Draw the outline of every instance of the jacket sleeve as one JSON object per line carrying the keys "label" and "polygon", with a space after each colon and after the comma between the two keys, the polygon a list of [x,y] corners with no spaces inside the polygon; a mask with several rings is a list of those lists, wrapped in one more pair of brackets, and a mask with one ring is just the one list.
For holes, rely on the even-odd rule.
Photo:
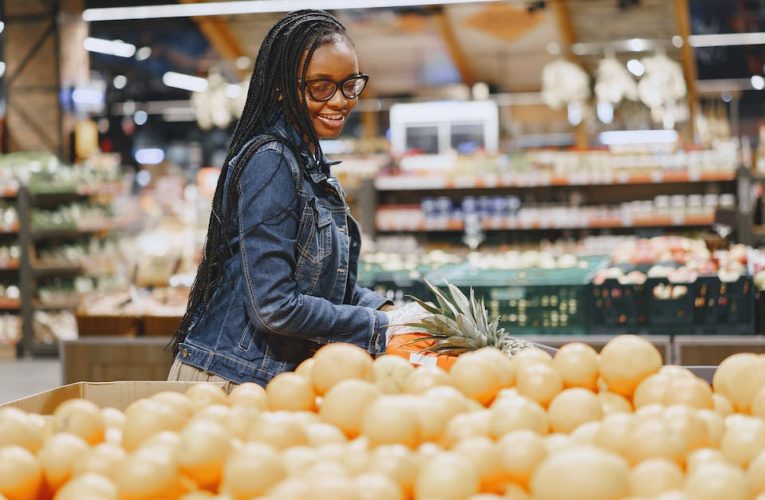
{"label": "jacket sleeve", "polygon": [[393,305],[393,302],[389,300],[377,293],[367,288],[356,285],[353,292],[352,303],[355,305],[377,309],[384,305]]}
{"label": "jacket sleeve", "polygon": [[384,353],[386,346],[385,334],[388,324],[387,314],[365,305],[334,304],[325,299],[299,293],[294,277],[297,262],[296,253],[298,222],[295,209],[298,202],[295,182],[285,153],[274,149],[265,149],[255,153],[243,170],[237,188],[240,244],[243,267],[247,309],[250,320],[258,330],[307,339],[322,343],[335,342],[350,342],[374,354]]}

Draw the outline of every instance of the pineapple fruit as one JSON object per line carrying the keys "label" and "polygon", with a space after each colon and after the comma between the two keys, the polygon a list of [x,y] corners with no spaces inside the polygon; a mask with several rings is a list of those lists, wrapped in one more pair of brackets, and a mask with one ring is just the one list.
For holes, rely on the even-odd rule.
{"label": "pineapple fruit", "polygon": [[424,310],[431,314],[417,321],[404,324],[413,333],[399,334],[392,338],[387,352],[405,357],[415,364],[428,364],[423,356],[434,358],[446,357],[447,359],[428,360],[432,363],[448,369],[458,355],[485,347],[494,347],[511,357],[522,350],[530,348],[534,344],[510,336],[503,328],[499,327],[499,317],[489,321],[488,313],[482,300],[477,300],[471,287],[469,298],[454,285],[447,283],[445,292],[426,281],[425,283],[436,299],[437,305],[430,304],[419,298],[412,297]]}

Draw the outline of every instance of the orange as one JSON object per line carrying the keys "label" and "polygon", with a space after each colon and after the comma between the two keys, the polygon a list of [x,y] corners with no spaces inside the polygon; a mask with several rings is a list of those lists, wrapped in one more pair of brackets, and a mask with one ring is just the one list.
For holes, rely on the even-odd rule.
{"label": "orange", "polygon": [[316,391],[319,395],[323,395],[336,384],[347,379],[374,380],[374,372],[372,367],[373,361],[369,353],[354,345],[343,343],[331,343],[320,348],[314,356],[314,363],[310,374]]}
{"label": "orange", "polygon": [[232,406],[248,406],[263,411],[268,410],[268,401],[265,389],[256,383],[246,382],[235,387],[228,396],[228,403]]}
{"label": "orange", "polygon": [[343,431],[348,438],[352,439],[359,435],[362,424],[362,420],[367,409],[374,401],[382,395],[380,389],[373,383],[366,381],[354,379],[349,379],[340,382],[331,388],[324,396],[319,413],[323,421],[333,425]]}
{"label": "orange", "polygon": [[175,459],[180,471],[188,476],[203,489],[214,491],[217,487],[221,479],[223,465],[232,447],[230,436],[221,425],[209,420],[199,420],[191,423],[180,432],[180,440],[175,451]]}
{"label": "orange", "polygon": [[223,468],[221,490],[231,495],[236,499],[247,499],[263,495],[270,489],[286,477],[286,471],[276,450],[268,445],[257,443],[246,443],[242,448],[234,452],[226,460]]}
{"label": "orange", "polygon": [[24,447],[33,453],[37,452],[42,445],[45,435],[45,429],[44,424],[23,411],[13,407],[0,408],[0,447],[11,445],[18,445]]}
{"label": "orange", "polygon": [[626,397],[631,397],[640,382],[647,377],[659,371],[662,366],[662,357],[656,347],[644,338],[633,335],[621,335],[609,341],[600,352],[599,359],[599,371],[609,390]]}
{"label": "orange", "polygon": [[105,423],[104,418],[100,409],[95,403],[82,399],[70,399],[60,404],[55,410],[53,414],[53,432],[68,432],[78,436],[85,440],[89,445],[98,444],[104,440],[105,432]]}
{"label": "orange", "polygon": [[195,412],[200,410],[209,405],[215,404],[228,405],[228,399],[226,394],[220,385],[211,383],[195,383],[186,390],[185,394],[191,402]]}
{"label": "orange", "polygon": [[494,399],[502,387],[503,379],[497,369],[492,367],[487,354],[467,353],[458,357],[449,372],[449,377],[453,385],[466,396],[477,401],[487,407]]}
{"label": "orange", "polygon": [[73,467],[75,463],[88,453],[89,448],[86,442],[81,438],[73,434],[65,433],[57,433],[47,440],[37,454],[37,458],[42,468],[45,480],[51,490],[56,490],[72,476]]}
{"label": "orange", "polygon": [[36,498],[41,489],[43,476],[40,465],[30,451],[18,445],[9,445],[0,448],[0,495],[4,495],[10,500],[26,500]]}
{"label": "orange", "polygon": [[266,387],[266,392],[268,399],[269,408],[274,411],[278,410],[295,411],[315,411],[316,407],[316,395],[310,381],[296,373],[286,372],[278,375],[271,380]]}

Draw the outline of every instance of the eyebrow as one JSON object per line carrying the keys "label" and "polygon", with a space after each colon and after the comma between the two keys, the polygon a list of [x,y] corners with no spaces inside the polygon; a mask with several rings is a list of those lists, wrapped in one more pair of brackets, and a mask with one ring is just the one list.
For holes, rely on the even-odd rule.
{"label": "eyebrow", "polygon": [[[306,76],[306,80],[319,79],[328,79],[332,80],[333,79],[332,75],[326,74],[307,74]],[[347,78],[353,76],[357,76],[361,75],[361,71],[356,71],[358,72],[353,72],[346,75],[344,78]]]}

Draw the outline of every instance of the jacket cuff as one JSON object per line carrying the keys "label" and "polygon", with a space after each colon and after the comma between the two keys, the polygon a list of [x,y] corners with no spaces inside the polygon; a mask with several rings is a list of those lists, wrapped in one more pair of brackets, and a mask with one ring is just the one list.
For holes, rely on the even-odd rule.
{"label": "jacket cuff", "polygon": [[384,312],[371,309],[369,310],[372,315],[372,330],[368,347],[368,352],[373,355],[378,355],[385,354],[387,346],[386,333],[389,323],[388,315]]}

